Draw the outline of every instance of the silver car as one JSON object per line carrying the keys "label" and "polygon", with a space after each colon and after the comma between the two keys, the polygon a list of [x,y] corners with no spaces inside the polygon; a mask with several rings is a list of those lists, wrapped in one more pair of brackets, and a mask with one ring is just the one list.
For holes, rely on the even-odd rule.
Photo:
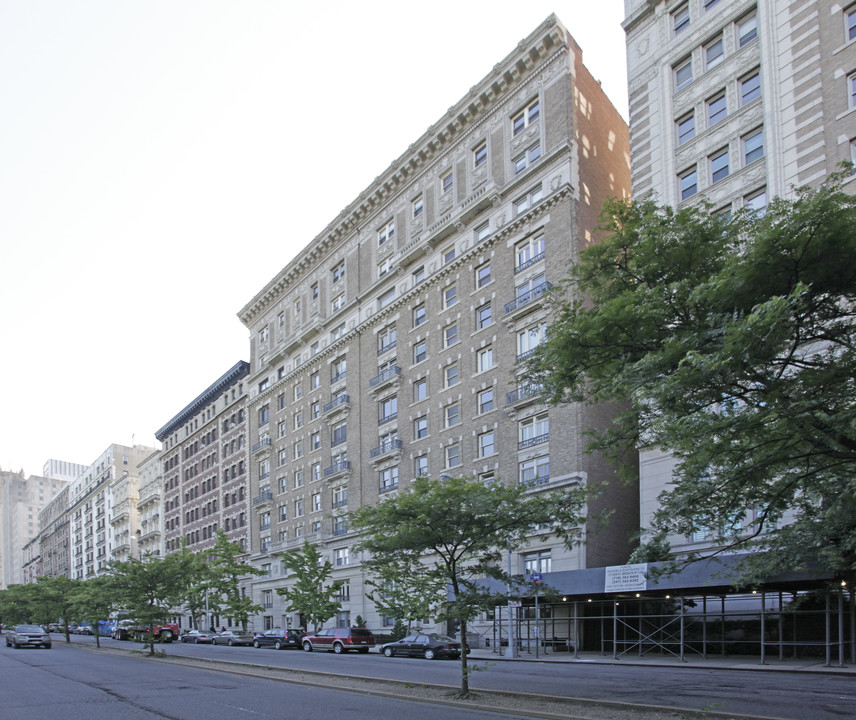
{"label": "silver car", "polygon": [[46,649],[51,649],[51,637],[44,629],[36,625],[17,625],[11,631],[7,631],[6,636],[6,647],[12,646],[17,649],[24,646],[43,647]]}

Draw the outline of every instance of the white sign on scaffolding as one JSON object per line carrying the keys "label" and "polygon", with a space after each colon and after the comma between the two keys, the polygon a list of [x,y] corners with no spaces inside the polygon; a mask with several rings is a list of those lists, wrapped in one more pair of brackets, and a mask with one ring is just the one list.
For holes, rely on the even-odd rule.
{"label": "white sign on scaffolding", "polygon": [[634,564],[618,566],[609,566],[605,568],[605,582],[604,591],[608,593],[614,592],[642,591],[647,589],[647,563]]}

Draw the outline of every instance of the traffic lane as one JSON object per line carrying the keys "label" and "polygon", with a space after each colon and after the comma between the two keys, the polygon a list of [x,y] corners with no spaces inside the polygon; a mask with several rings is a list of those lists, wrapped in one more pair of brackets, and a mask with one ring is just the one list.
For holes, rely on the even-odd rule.
{"label": "traffic lane", "polygon": [[[231,676],[224,673],[165,664],[140,656],[101,655],[73,646],[56,647],[49,651],[0,649],[0,685],[3,720],[197,720],[232,720],[236,717],[256,718],[287,717],[291,719],[346,716],[355,720],[399,720],[404,716],[429,717],[441,712],[444,717],[465,720],[495,720],[496,713],[353,693],[326,688],[310,687],[260,678]],[[503,717],[532,720],[524,715],[516,714]]]}
{"label": "traffic lane", "polygon": [[[840,675],[716,669],[588,663],[546,663],[500,660],[475,660],[471,659],[471,665],[478,669],[469,676],[472,689],[510,690],[537,694],[699,709],[714,707],[719,710],[795,720],[834,720],[856,716],[852,709],[856,703],[853,678]],[[460,661],[411,658],[386,658],[375,650],[368,654],[352,653],[337,655],[331,653],[215,646],[172,643],[162,646],[167,654],[206,657],[282,667],[455,686],[460,684]],[[104,643],[127,648],[131,643],[108,640]]]}

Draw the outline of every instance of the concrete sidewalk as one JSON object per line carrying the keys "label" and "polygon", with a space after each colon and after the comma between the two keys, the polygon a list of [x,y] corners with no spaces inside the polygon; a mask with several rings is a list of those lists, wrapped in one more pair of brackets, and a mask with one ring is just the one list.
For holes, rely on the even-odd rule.
{"label": "concrete sidewalk", "polygon": [[846,657],[843,665],[838,665],[839,659],[837,653],[831,659],[830,665],[825,665],[825,658],[794,658],[779,659],[778,654],[769,654],[762,665],[760,656],[731,656],[711,655],[707,657],[687,654],[683,660],[676,656],[665,654],[647,654],[640,657],[638,654],[624,654],[615,659],[610,655],[604,655],[594,652],[582,652],[575,658],[573,653],[548,651],[540,651],[537,659],[534,651],[520,650],[516,658],[508,658],[504,655],[506,648],[502,647],[500,653],[491,648],[478,648],[471,651],[470,658],[489,662],[500,661],[521,661],[574,664],[609,664],[688,668],[820,673],[847,674],[856,676],[856,664],[852,663]]}

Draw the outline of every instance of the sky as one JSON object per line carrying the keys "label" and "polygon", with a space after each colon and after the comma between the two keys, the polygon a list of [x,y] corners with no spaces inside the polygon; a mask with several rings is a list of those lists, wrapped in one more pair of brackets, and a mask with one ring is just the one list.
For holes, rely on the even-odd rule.
{"label": "sky", "polygon": [[6,384],[0,404],[0,468],[38,475],[49,457],[89,465],[112,443],[159,446],[154,433],[239,360],[249,360],[249,335],[236,313],[408,147],[554,11],[582,48],[586,65],[626,120],[628,116],[622,0],[606,0],[594,10],[590,0],[510,2],[506,0],[435,0],[429,4],[371,0],[306,3],[277,0],[0,0],[0,367]]}

